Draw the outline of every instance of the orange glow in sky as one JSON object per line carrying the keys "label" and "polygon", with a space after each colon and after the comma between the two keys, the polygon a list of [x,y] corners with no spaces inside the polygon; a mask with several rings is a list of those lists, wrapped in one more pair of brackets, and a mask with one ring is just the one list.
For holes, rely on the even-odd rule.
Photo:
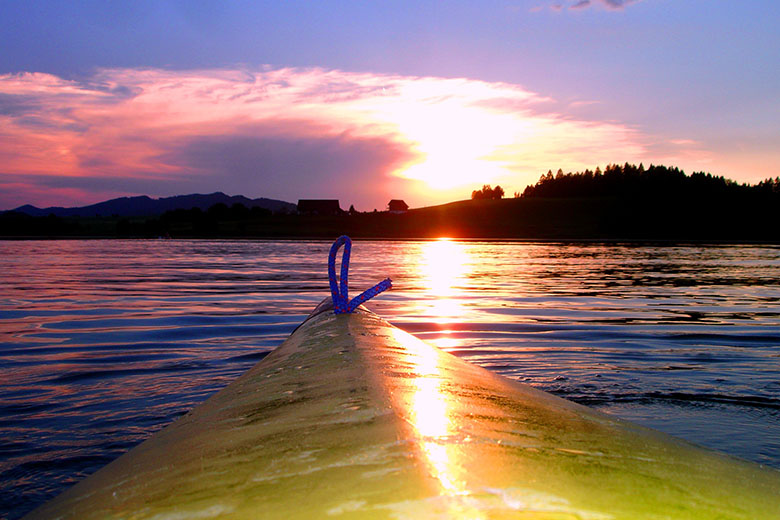
{"label": "orange glow in sky", "polygon": [[[472,190],[486,183],[503,185],[507,193],[521,190],[552,166],[588,167],[613,161],[617,157],[641,157],[644,151],[642,137],[633,129],[614,122],[577,120],[555,110],[553,101],[516,85],[472,80],[353,73],[320,69],[288,69],[183,71],[112,69],[100,71],[87,81],[72,81],[41,73],[0,75],[0,94],[19,101],[19,108],[0,115],[0,159],[14,187],[0,204],[9,204],[14,192],[20,198],[57,193],[60,199],[93,193],[94,203],[107,193],[166,195],[217,190],[294,201],[300,198],[338,198],[361,209],[383,208],[391,198],[405,198],[413,207],[467,198]],[[61,205],[79,201],[50,200]]]}

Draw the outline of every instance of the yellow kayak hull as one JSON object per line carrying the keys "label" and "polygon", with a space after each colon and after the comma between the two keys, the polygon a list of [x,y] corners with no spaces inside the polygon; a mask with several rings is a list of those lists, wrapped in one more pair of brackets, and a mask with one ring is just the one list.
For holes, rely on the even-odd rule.
{"label": "yellow kayak hull", "polygon": [[240,378],[165,429],[29,515],[27,519],[107,519],[412,518],[617,519],[780,519],[780,472],[703,449],[655,431],[643,428],[532,388],[470,364],[417,339],[367,311],[338,315],[320,308],[279,347]]}

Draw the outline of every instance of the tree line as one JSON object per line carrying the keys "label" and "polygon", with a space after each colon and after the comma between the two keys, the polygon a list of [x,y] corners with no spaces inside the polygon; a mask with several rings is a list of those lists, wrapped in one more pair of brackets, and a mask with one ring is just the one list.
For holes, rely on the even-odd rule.
{"label": "tree line", "polygon": [[741,183],[705,172],[695,172],[688,177],[680,168],[652,165],[646,169],[642,164],[636,165],[626,163],[622,165],[607,165],[602,172],[599,167],[592,171],[588,169],[582,172],[564,174],[560,168],[554,176],[551,170],[540,177],[536,184],[527,186],[522,194],[522,198],[615,198],[654,199],[661,200],[670,198],[711,199],[723,199],[742,200],[746,199],[769,200],[780,200],[780,177],[766,179],[754,185]]}

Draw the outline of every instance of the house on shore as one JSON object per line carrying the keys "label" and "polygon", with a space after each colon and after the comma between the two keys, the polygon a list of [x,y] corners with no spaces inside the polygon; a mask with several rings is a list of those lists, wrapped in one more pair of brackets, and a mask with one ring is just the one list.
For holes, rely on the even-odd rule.
{"label": "house on shore", "polygon": [[409,205],[405,202],[399,199],[394,199],[387,203],[387,208],[390,213],[406,213],[409,209]]}
{"label": "house on shore", "polygon": [[338,199],[298,199],[297,210],[299,215],[322,216],[333,216],[343,214],[343,211],[340,207]]}
{"label": "house on shore", "polygon": [[409,207],[403,200],[397,199],[392,199],[388,204],[388,210],[392,213],[404,213],[408,211]]}

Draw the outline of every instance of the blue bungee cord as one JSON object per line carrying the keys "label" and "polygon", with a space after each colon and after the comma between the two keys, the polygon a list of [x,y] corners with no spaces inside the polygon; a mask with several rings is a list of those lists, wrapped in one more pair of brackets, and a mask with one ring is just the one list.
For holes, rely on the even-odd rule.
{"label": "blue bungee cord", "polygon": [[[334,309],[334,313],[338,314],[345,313],[352,313],[358,306],[384,291],[392,287],[392,283],[389,277],[354,298],[350,301],[348,297],[348,276],[349,262],[351,251],[351,239],[345,235],[341,235],[333,244],[330,250],[328,261],[328,270],[330,287]],[[339,281],[337,282],[335,270],[336,254],[343,244],[344,250],[342,255],[341,268],[341,273]]]}

